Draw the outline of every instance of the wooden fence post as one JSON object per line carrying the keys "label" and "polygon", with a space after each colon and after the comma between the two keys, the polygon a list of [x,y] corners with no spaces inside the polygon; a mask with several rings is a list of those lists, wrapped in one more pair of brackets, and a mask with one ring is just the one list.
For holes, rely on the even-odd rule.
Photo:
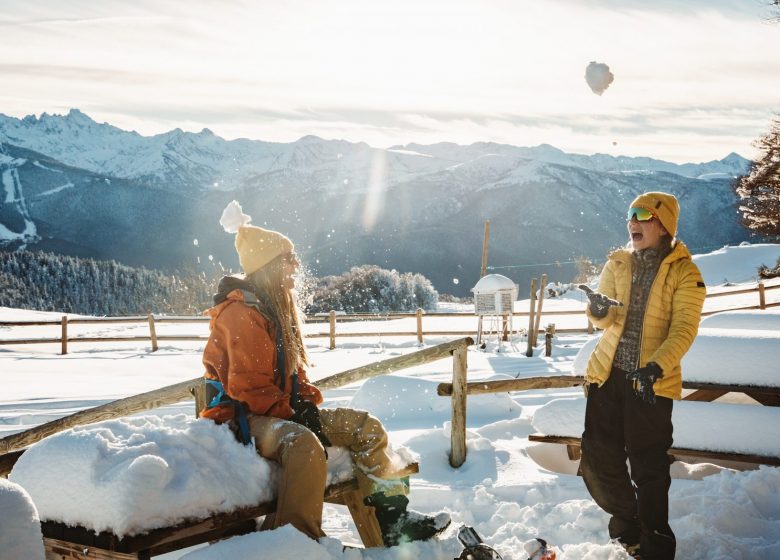
{"label": "wooden fence post", "polygon": [[593,334],[594,332],[594,327],[590,320],[588,318],[587,320],[587,333],[589,334]]}
{"label": "wooden fence post", "polygon": [[455,468],[460,467],[466,460],[466,415],[467,393],[466,389],[467,377],[467,347],[464,346],[453,351],[453,387],[451,400],[452,412],[450,465]]}
{"label": "wooden fence post", "polygon": [[540,327],[540,320],[541,316],[544,297],[545,288],[547,281],[547,274],[542,274],[541,280],[539,288],[539,296],[538,303],[535,316],[534,335],[533,346],[535,347],[538,342],[538,334]]}
{"label": "wooden fence post", "polygon": [[67,345],[68,337],[67,328],[68,320],[66,315],[63,315],[61,322],[61,354],[66,356],[67,352]]}
{"label": "wooden fence post", "polygon": [[329,348],[332,350],[336,348],[336,314],[335,310],[331,310],[329,315],[330,331],[330,343]]}
{"label": "wooden fence post", "polygon": [[155,322],[153,314],[149,312],[148,316],[148,320],[150,332],[150,337],[152,345],[152,351],[154,352],[158,350],[158,343],[156,333]]}
{"label": "wooden fence post", "polygon": [[766,308],[765,293],[765,287],[764,283],[760,282],[758,285],[759,297],[759,306],[762,310]]}
{"label": "wooden fence post", "polygon": [[552,351],[552,344],[555,331],[555,325],[556,324],[552,323],[547,326],[546,330],[545,343],[545,356],[550,358]]}
{"label": "wooden fence post", "polygon": [[528,339],[526,357],[533,357],[534,328],[535,320],[535,304],[537,284],[537,278],[532,278],[531,285],[529,307],[529,318]]}
{"label": "wooden fence post", "polygon": [[423,345],[423,336],[422,319],[423,311],[420,307],[416,310],[417,332],[417,339],[419,344]]}
{"label": "wooden fence post", "polygon": [[195,417],[198,418],[201,410],[203,410],[206,406],[206,393],[205,389],[206,387],[205,378],[203,382],[204,383],[200,383],[190,388],[190,393],[193,395],[195,404]]}

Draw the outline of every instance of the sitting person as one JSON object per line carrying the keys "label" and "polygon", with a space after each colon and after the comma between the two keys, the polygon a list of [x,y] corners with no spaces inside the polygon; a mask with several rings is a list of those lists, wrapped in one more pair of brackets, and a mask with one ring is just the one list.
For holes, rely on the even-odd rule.
{"label": "sitting person", "polygon": [[280,233],[249,225],[249,218],[234,201],[225,210],[221,222],[228,232],[237,232],[235,244],[244,276],[222,278],[211,309],[210,334],[203,356],[207,385],[216,398],[209,398],[201,416],[229,424],[246,444],[253,438],[259,455],[281,464],[276,513],[267,516],[261,528],[272,529],[289,523],[313,539],[322,538],[322,510],[327,471],[327,446],[341,446],[348,448],[356,468],[355,474],[367,504],[374,507],[385,544],[389,546],[408,541],[429,539],[444,530],[451,520],[446,512],[430,517],[407,509],[408,478],[400,474],[389,453],[387,435],[380,421],[367,412],[348,408],[318,409],[323,400],[319,390],[308,381],[305,367],[310,364],[301,333],[301,321],[294,294],[294,276],[299,265],[292,242]]}

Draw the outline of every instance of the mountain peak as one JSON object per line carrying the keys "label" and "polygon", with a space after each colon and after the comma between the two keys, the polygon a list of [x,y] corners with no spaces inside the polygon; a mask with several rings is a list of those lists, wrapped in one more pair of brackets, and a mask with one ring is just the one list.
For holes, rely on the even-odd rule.
{"label": "mountain peak", "polygon": [[96,124],[94,120],[80,110],[76,108],[71,108],[68,113],[65,117],[68,121],[84,125]]}

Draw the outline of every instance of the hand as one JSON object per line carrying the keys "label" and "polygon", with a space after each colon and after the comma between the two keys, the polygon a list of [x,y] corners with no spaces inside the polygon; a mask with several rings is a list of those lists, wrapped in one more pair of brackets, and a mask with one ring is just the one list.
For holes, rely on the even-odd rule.
{"label": "hand", "polygon": [[649,362],[646,366],[638,369],[628,375],[627,379],[633,382],[633,388],[635,396],[644,402],[651,405],[656,403],[656,396],[653,389],[653,384],[659,379],[663,377],[663,372],[660,366],[654,362]]}
{"label": "hand", "polygon": [[609,298],[609,297],[599,292],[593,290],[588,286],[584,284],[581,284],[577,287],[586,294],[589,300],[591,314],[598,318],[602,318],[607,315],[609,307],[614,306],[620,307],[624,304],[617,300]]}
{"label": "hand", "polygon": [[289,420],[297,423],[307,428],[315,434],[324,447],[329,447],[332,445],[328,438],[324,434],[321,422],[319,411],[316,405],[310,401],[300,400],[293,415]]}

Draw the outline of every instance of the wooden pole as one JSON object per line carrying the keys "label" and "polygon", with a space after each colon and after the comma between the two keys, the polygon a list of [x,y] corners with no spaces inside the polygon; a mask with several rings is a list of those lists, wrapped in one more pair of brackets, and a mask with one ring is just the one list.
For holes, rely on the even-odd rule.
{"label": "wooden pole", "polygon": [[545,288],[547,283],[547,275],[543,274],[541,278],[539,289],[539,296],[537,308],[535,318],[534,333],[534,337],[533,346],[535,347],[538,342],[538,334],[540,327],[540,321],[544,299]]}
{"label": "wooden pole", "polygon": [[450,465],[455,468],[460,467],[465,461],[467,452],[466,445],[466,418],[467,396],[466,388],[467,380],[467,347],[461,347],[453,353],[453,375],[451,404],[452,408],[451,441]]}
{"label": "wooden pole", "polygon": [[150,336],[152,347],[152,351],[154,352],[158,350],[158,343],[156,333],[155,322],[153,314],[149,312],[148,316],[148,320],[150,332]]}
{"label": "wooden pole", "polygon": [[535,320],[535,302],[536,294],[537,278],[532,278],[531,285],[529,307],[529,319],[528,336],[526,357],[533,357],[534,328]]}
{"label": "wooden pole", "polygon": [[[543,376],[491,381],[472,382],[465,385],[466,394],[471,395],[539,389],[576,387],[583,384],[585,379],[581,376],[563,375]],[[438,385],[436,393],[440,396],[454,396],[455,392],[454,382],[450,383],[442,383]]]}
{"label": "wooden pole", "polygon": [[450,342],[441,344],[405,355],[366,365],[329,376],[313,383],[320,389],[326,390],[335,388],[372,377],[431,362],[450,356],[459,348],[466,348],[474,343],[473,338],[466,337]]}
{"label": "wooden pole", "polygon": [[195,416],[197,419],[200,415],[200,413],[206,406],[206,384],[204,378],[201,383],[195,385],[194,387],[190,388],[190,392],[194,398],[195,404]]}
{"label": "wooden pole", "polygon": [[547,326],[545,340],[545,356],[550,358],[552,351],[552,345],[553,339],[555,332],[555,324],[552,323]]}
{"label": "wooden pole", "polygon": [[587,333],[589,334],[593,334],[594,332],[594,326],[588,318],[587,321]]}
{"label": "wooden pole", "polygon": [[766,309],[765,291],[765,287],[764,283],[759,283],[758,285],[759,297],[759,306],[761,310]]}
{"label": "wooden pole", "polygon": [[336,348],[336,314],[335,310],[331,310],[329,315],[330,331],[329,335],[330,337],[330,343],[329,348],[332,350]]}
{"label": "wooden pole", "polygon": [[481,269],[480,278],[486,276],[486,271],[488,256],[489,247],[490,229],[490,220],[485,220],[482,256]]}
{"label": "wooden pole", "polygon": [[61,355],[67,355],[68,329],[68,319],[66,315],[63,315],[61,321]]}
{"label": "wooden pole", "polygon": [[423,310],[419,307],[416,312],[417,330],[417,339],[419,344],[422,345],[423,343],[423,333],[422,322]]}

